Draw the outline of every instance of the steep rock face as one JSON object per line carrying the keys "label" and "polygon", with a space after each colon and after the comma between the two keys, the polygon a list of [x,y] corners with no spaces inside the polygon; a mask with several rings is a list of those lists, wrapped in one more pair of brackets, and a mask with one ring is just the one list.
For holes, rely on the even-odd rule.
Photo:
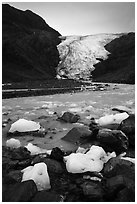
{"label": "steep rock face", "polygon": [[134,84],[135,82],[135,33],[129,33],[125,35],[124,35],[119,38],[112,41],[105,46],[105,48],[108,52],[112,53],[111,54],[108,59],[95,65],[95,69],[92,74],[93,74],[93,79],[97,80],[95,81],[112,82],[127,83]]}
{"label": "steep rock face", "polygon": [[110,52],[106,50],[104,46],[116,38],[118,38],[123,34],[97,34],[99,35],[79,36],[75,36],[61,37],[62,41],[58,46],[58,48],[60,56],[60,61],[57,69],[59,77],[60,76],[65,76],[69,78],[76,79],[87,79],[91,77],[91,72],[96,68],[93,66],[102,60],[106,60],[107,59]]}
{"label": "steep rock face", "polygon": [[48,79],[52,78],[56,76],[56,72],[55,68],[58,64],[59,60],[59,56],[58,51],[56,46],[60,43],[60,38],[59,40],[60,33],[48,26],[48,25],[42,18],[31,11],[30,10],[22,11],[11,6],[7,4],[3,4],[2,7],[2,63],[2,77],[3,83],[8,82],[19,81],[23,81]]}

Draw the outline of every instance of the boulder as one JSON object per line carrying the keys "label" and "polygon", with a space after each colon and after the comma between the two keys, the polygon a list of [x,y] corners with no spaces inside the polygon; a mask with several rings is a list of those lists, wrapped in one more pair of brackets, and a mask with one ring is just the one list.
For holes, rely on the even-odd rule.
{"label": "boulder", "polygon": [[116,176],[108,178],[109,179],[106,179],[105,187],[107,192],[105,196],[106,199],[109,200],[113,201],[114,200],[116,196],[119,191],[125,188],[124,176],[122,175],[116,175]]}
{"label": "boulder", "polygon": [[128,139],[127,137],[122,131],[118,130],[102,129],[98,131],[97,139],[106,151],[114,151],[118,154],[119,154],[127,150],[128,148]]}
{"label": "boulder", "polygon": [[91,121],[89,125],[89,130],[93,131],[92,132],[92,137],[95,138],[96,138],[97,135],[99,130],[99,126],[96,122],[94,118],[91,118],[90,121]]}
{"label": "boulder", "polygon": [[92,132],[86,127],[82,126],[83,127],[75,127],[70,130],[62,139],[66,141],[70,142],[74,144],[78,144],[83,143],[88,140],[91,139],[92,141],[92,135],[91,137]]}
{"label": "boulder", "polygon": [[57,193],[53,191],[48,191],[42,190],[44,191],[39,192],[38,191],[35,195],[31,200],[31,202],[61,202],[62,200],[62,196],[61,196]]}
{"label": "boulder", "polygon": [[37,156],[37,157],[34,158],[32,162],[34,164],[41,162],[43,162],[47,165],[47,169],[49,174],[51,173],[55,173],[62,174],[64,170],[61,163],[53,159],[42,157]]}
{"label": "boulder", "polygon": [[64,152],[60,149],[60,148],[56,147],[52,149],[50,156],[50,158],[54,159],[58,161],[63,161]]}
{"label": "boulder", "polygon": [[84,182],[81,186],[82,187],[84,196],[85,196],[91,199],[89,200],[91,201],[98,201],[103,198],[104,192],[102,187],[100,183],[99,182],[88,181]]}
{"label": "boulder", "polygon": [[117,196],[116,196],[114,201],[117,202],[135,202],[135,192],[134,194],[129,191],[128,188],[125,188],[121,190],[117,193]]}
{"label": "boulder", "polygon": [[37,193],[37,189],[36,185],[33,180],[27,180],[29,181],[25,181],[20,183],[15,184],[11,186],[5,191],[4,191],[2,199],[3,202],[29,202],[33,196]]}
{"label": "boulder", "polygon": [[120,130],[126,134],[129,140],[129,143],[131,146],[135,146],[135,115],[133,114],[131,114],[128,118],[122,121],[118,128]]}
{"label": "boulder", "polygon": [[30,153],[27,149],[23,147],[18,147],[20,148],[13,149],[6,147],[3,146],[2,149],[2,167],[3,173],[6,172],[7,172],[12,169],[17,169],[15,170],[19,169],[24,168],[29,165],[30,165],[31,161],[31,158]]}
{"label": "boulder", "polygon": [[17,183],[21,182],[22,178],[22,174],[20,170],[12,170],[7,174],[6,175],[4,178],[4,183],[9,184],[11,183],[9,182],[13,179],[15,182],[15,183],[19,182]]}
{"label": "boulder", "polygon": [[[135,197],[135,181],[134,181],[131,179],[127,178],[127,176],[123,175],[116,175],[116,176],[109,178],[106,180],[106,188],[107,192],[106,196],[105,196],[107,200],[112,201],[134,201]],[[124,194],[122,193],[126,192],[125,198],[124,199]],[[127,196],[128,194],[129,198]]]}
{"label": "boulder", "polygon": [[119,157],[114,157],[116,158],[111,158],[105,165],[103,170],[104,176],[106,176],[108,178],[118,175],[122,175],[134,181],[135,181],[135,165],[134,163],[127,160],[122,159]]}
{"label": "boulder", "polygon": [[70,112],[65,112],[59,119],[65,122],[70,123],[74,123],[79,122],[77,121],[81,118],[80,117],[78,114],[74,114]]}
{"label": "boulder", "polygon": [[125,106],[115,106],[117,107],[113,107],[112,110],[113,111],[117,111],[121,113],[125,112],[129,114],[133,111],[132,109]]}
{"label": "boulder", "polygon": [[17,160],[15,159],[20,160],[21,160],[21,161],[25,159],[30,159],[31,158],[30,153],[25,147],[20,147],[15,149],[14,149],[10,151],[11,158],[14,160]]}
{"label": "boulder", "polygon": [[46,190],[51,188],[50,183],[49,175],[48,174],[47,169],[47,165],[45,163],[41,162],[42,163],[38,163],[33,166],[29,166],[21,171],[23,173],[22,182],[28,180],[33,180],[35,183],[37,187],[38,191]]}

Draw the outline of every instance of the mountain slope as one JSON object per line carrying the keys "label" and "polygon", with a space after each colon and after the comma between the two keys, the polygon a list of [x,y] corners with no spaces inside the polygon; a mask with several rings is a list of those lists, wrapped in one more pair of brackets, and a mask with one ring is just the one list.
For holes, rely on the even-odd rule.
{"label": "mountain slope", "polygon": [[119,38],[114,40],[105,46],[105,49],[111,53],[111,54],[108,59],[99,63],[95,65],[95,69],[92,73],[93,75],[93,79],[95,79],[97,81],[110,82],[129,83],[134,84],[135,82],[135,34],[133,33],[129,33],[126,35],[124,35]]}
{"label": "mountain slope", "polygon": [[53,78],[56,76],[56,71],[55,67],[58,65],[59,59],[59,54],[56,46],[60,43],[60,38],[59,40],[60,33],[50,27],[42,18],[31,11],[30,10],[22,11],[11,6],[7,4],[3,4],[2,7],[2,79],[3,83],[8,82],[26,81],[41,80]]}

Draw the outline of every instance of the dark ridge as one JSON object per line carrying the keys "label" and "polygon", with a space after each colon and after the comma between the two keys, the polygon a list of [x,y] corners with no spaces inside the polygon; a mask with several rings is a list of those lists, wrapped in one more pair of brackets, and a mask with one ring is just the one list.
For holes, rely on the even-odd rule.
{"label": "dark ridge", "polygon": [[40,80],[51,79],[55,78],[56,74],[56,67],[59,61],[59,54],[56,46],[62,41],[58,37],[62,35],[52,28],[39,16],[29,10],[24,11],[14,8],[7,4],[3,4],[2,7],[2,83],[11,82],[29,81]]}
{"label": "dark ridge", "polygon": [[107,50],[111,53],[108,59],[103,61],[95,65],[95,69],[92,73],[93,77],[93,81],[110,82],[119,83],[123,83],[134,84],[135,82],[135,33],[131,32],[132,33],[129,33],[120,37],[120,38],[115,39],[106,45],[105,48]]}

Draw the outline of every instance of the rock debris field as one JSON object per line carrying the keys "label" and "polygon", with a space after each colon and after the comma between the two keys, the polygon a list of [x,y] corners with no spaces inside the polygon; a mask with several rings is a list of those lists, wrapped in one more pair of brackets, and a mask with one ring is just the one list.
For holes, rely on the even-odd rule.
{"label": "rock debris field", "polygon": [[98,90],[86,90],[76,93],[59,94],[44,96],[27,97],[7,99],[3,99],[2,104],[2,179],[2,200],[9,202],[81,202],[135,202],[135,97],[135,86],[122,84],[108,84],[105,88]]}

